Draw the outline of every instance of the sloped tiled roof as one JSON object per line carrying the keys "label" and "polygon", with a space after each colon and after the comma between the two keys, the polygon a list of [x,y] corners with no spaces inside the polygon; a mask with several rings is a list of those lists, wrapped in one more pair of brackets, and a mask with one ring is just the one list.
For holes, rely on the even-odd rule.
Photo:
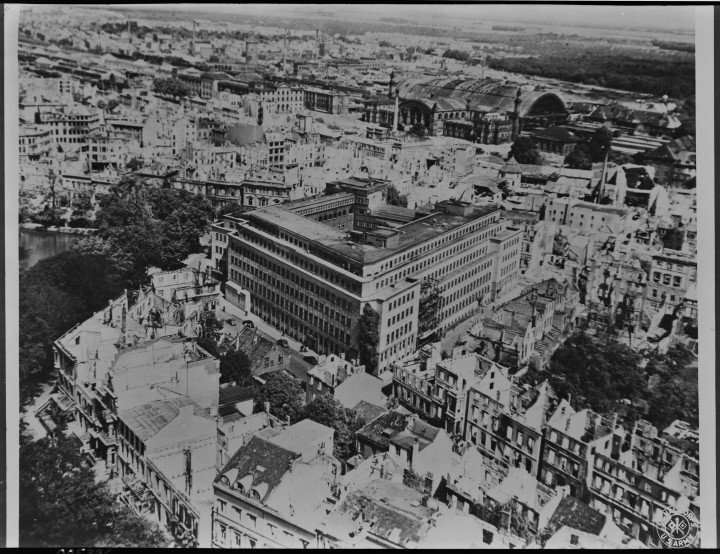
{"label": "sloped tiled roof", "polygon": [[[398,411],[390,411],[364,427],[357,433],[358,436],[368,439],[384,448],[388,447],[390,438],[405,430],[407,423],[407,415],[399,413]],[[387,430],[385,434],[382,433]]]}
{"label": "sloped tiled roof", "polygon": [[599,535],[605,524],[606,516],[595,510],[586,504],[572,496],[568,495],[563,498],[549,521],[548,525],[556,529],[565,526],[595,535]]}
{"label": "sloped tiled roof", "polygon": [[[247,486],[257,487],[264,492],[261,497],[261,501],[265,500],[280,483],[290,468],[290,463],[300,455],[254,435],[247,444],[239,449],[222,470],[214,481],[219,482],[224,475],[229,474],[233,477],[241,480],[250,474],[253,478]],[[268,486],[259,487],[263,483]],[[233,487],[233,481],[229,485]]]}
{"label": "sloped tiled roof", "polygon": [[222,406],[229,404],[233,404],[254,398],[254,391],[253,387],[230,386],[226,387],[219,388],[219,405]]}
{"label": "sloped tiled roof", "polygon": [[349,408],[355,405],[360,401],[365,399],[376,405],[383,405],[385,402],[385,396],[382,392],[383,383],[381,379],[372,375],[362,372],[349,377],[344,381],[335,389],[334,396],[344,407]]}
{"label": "sloped tiled roof", "polygon": [[249,327],[243,327],[238,336],[235,343],[237,350],[244,352],[250,360],[253,373],[260,367],[263,359],[275,346],[274,342],[262,334],[256,329]]}
{"label": "sloped tiled roof", "polygon": [[362,399],[359,403],[352,408],[358,418],[363,420],[368,424],[387,411],[387,409],[370,403]]}

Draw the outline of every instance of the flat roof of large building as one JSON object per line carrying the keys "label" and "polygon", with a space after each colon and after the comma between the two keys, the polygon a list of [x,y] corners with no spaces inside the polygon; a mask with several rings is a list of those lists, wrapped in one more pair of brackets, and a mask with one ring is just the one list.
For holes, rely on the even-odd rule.
{"label": "flat roof of large building", "polygon": [[246,215],[249,220],[258,219],[293,233],[327,248],[357,262],[366,264],[373,263],[453,230],[472,221],[499,210],[495,206],[477,207],[467,216],[456,215],[440,212],[436,212],[397,228],[399,235],[397,245],[383,247],[354,243],[350,234],[292,212],[281,206],[270,206],[253,211]]}

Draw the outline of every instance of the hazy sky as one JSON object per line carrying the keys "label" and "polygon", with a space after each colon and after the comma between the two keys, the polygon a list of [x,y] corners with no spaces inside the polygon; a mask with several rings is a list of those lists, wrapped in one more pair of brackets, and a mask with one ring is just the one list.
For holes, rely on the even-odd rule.
{"label": "hazy sky", "polygon": [[339,15],[357,13],[382,17],[394,16],[406,19],[416,18],[425,21],[445,17],[449,19],[469,22],[488,20],[502,20],[533,23],[547,23],[565,25],[588,25],[689,30],[694,28],[694,7],[677,5],[667,6],[659,5],[635,6],[606,4],[602,5],[554,5],[509,3],[505,4],[474,4],[470,5],[459,3],[447,4],[440,2],[432,4],[404,4],[400,5],[376,4],[183,4],[138,5],[127,4],[122,7],[165,9],[177,11],[201,9],[216,12],[243,12],[255,14],[266,13],[276,15],[320,11],[332,11]]}

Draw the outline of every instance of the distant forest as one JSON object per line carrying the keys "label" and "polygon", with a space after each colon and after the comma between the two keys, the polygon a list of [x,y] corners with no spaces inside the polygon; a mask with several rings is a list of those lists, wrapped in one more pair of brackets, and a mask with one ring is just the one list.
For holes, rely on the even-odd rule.
{"label": "distant forest", "polygon": [[556,79],[588,85],[594,85],[661,96],[666,94],[671,97],[683,99],[695,94],[695,63],[692,55],[630,51],[607,47],[597,47],[584,49],[573,46],[535,57],[521,58],[488,58],[488,67],[498,70]]}

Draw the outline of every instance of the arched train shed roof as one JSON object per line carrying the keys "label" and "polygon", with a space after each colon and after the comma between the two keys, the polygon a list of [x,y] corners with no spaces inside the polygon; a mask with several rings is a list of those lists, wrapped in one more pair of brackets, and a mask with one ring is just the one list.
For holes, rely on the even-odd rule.
{"label": "arched train shed roof", "polygon": [[[399,83],[397,88],[402,101],[418,101],[430,108],[436,103],[439,110],[465,110],[468,99],[472,110],[502,113],[514,111],[519,86],[488,79],[459,79],[451,77],[432,77],[430,78],[412,78]],[[536,115],[567,113],[565,105],[561,98],[554,93],[535,91],[521,91],[519,113],[521,117]]]}

